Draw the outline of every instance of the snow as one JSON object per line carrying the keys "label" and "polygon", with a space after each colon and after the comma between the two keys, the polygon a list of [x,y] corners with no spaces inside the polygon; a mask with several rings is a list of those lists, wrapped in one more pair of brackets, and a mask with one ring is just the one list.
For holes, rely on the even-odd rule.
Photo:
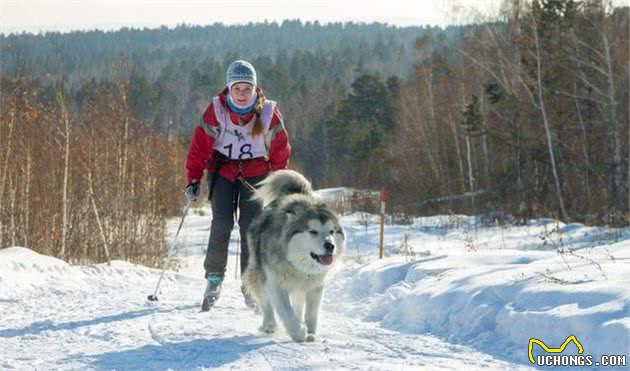
{"label": "snow", "polygon": [[[125,370],[253,369],[258,370],[320,369],[387,370],[414,369],[487,369],[494,370],[531,369],[526,348],[531,337],[539,339],[555,348],[573,333],[589,355],[620,354],[630,358],[630,230],[565,224],[548,219],[533,220],[522,226],[496,224],[491,216],[475,217],[455,215],[415,218],[403,224],[388,224],[385,229],[386,259],[378,260],[378,217],[358,212],[341,217],[347,236],[347,258],[329,279],[320,318],[319,340],[314,343],[296,344],[282,331],[270,337],[257,332],[261,319],[245,307],[235,275],[237,242],[236,228],[232,236],[227,276],[221,299],[209,314],[198,312],[204,285],[202,264],[211,216],[206,208],[194,210],[188,217],[173,252],[176,257],[158,292],[159,302],[146,302],[146,296],[152,293],[161,271],[120,261],[75,267],[53,257],[41,255],[21,246],[0,249],[0,369]],[[344,188],[323,192],[329,195],[348,195]],[[563,354],[575,354],[575,346],[569,345]],[[170,222],[171,238],[179,220]],[[544,354],[536,345],[534,354]]]}

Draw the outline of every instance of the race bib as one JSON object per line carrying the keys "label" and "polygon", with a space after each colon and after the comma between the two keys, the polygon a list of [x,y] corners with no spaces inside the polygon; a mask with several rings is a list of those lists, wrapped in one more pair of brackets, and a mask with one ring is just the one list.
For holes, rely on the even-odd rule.
{"label": "race bib", "polygon": [[219,98],[215,97],[213,103],[215,111],[215,115],[220,124],[221,129],[213,148],[232,160],[244,160],[268,156],[268,145],[265,140],[268,132],[275,105],[275,101],[266,101],[261,114],[261,118],[263,126],[262,133],[254,137],[252,133],[255,121],[255,116],[251,121],[244,125],[237,125],[233,123],[230,118],[229,113],[221,104]]}

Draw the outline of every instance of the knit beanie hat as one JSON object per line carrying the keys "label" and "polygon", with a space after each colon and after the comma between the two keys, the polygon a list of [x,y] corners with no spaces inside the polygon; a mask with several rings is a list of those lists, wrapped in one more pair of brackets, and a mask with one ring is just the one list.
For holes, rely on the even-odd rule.
{"label": "knit beanie hat", "polygon": [[226,77],[226,85],[231,89],[232,85],[242,82],[249,83],[255,88],[257,84],[257,77],[256,72],[254,68],[249,62],[242,60],[236,60],[230,64],[227,70]]}

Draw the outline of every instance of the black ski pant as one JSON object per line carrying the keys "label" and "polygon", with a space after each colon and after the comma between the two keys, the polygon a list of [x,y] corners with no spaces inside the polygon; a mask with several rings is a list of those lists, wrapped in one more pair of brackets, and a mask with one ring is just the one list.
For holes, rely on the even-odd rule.
{"label": "black ski pant", "polygon": [[[237,211],[241,245],[240,262],[241,276],[247,267],[249,255],[247,240],[247,231],[252,220],[261,209],[261,205],[255,201],[251,200],[252,191],[238,180],[233,183],[217,174],[217,178],[215,182],[211,200],[212,217],[209,241],[204,264],[206,278],[211,275],[223,278],[226,273],[229,242],[235,219],[235,211]],[[245,179],[249,184],[254,185],[265,178],[265,176]],[[208,175],[208,182],[211,187],[213,174]]]}

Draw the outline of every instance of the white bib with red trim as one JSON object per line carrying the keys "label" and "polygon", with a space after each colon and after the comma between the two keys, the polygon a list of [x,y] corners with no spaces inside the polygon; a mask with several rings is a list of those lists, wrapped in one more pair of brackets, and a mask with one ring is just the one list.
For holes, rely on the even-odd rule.
{"label": "white bib with red trim", "polygon": [[276,103],[276,101],[266,100],[261,113],[261,118],[263,126],[261,134],[253,138],[252,131],[256,119],[255,114],[250,122],[244,125],[239,125],[235,124],[231,121],[229,112],[222,105],[219,97],[215,97],[213,101],[213,105],[216,117],[220,125],[219,132],[214,144],[214,149],[220,152],[230,159],[237,160],[245,160],[255,158],[268,156],[268,144],[265,139],[267,137]]}

